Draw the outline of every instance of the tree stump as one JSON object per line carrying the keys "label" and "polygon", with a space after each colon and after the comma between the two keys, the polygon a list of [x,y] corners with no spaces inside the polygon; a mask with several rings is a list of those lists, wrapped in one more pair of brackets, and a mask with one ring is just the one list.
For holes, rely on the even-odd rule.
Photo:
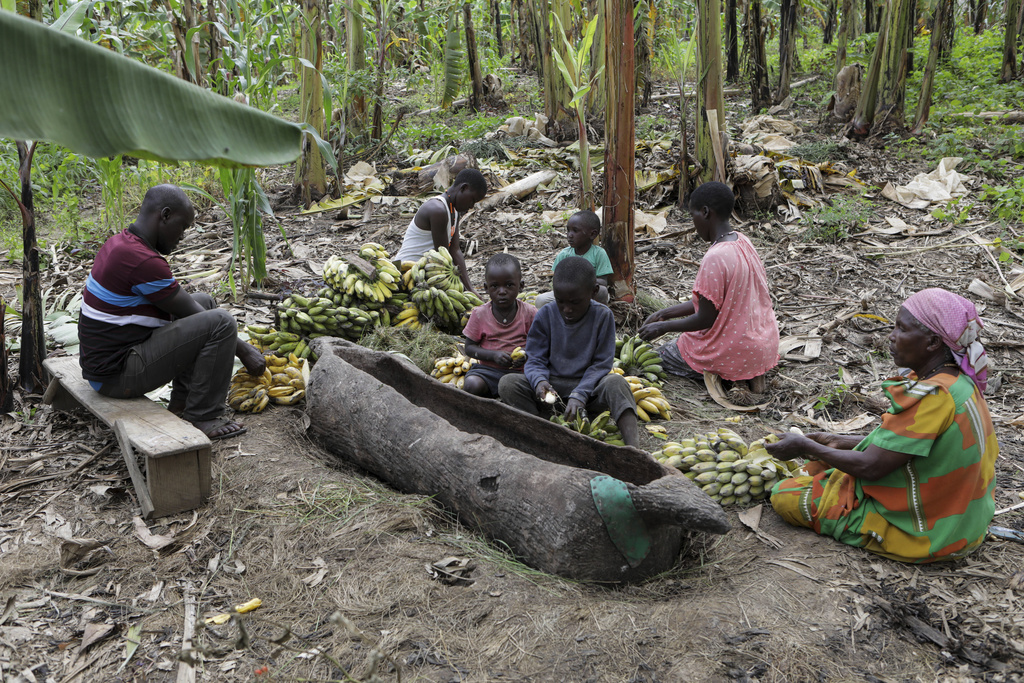
{"label": "tree stump", "polygon": [[524,562],[541,570],[581,580],[605,582],[635,582],[672,568],[678,560],[686,531],[724,533],[730,528],[722,508],[676,470],[662,466],[642,451],[601,443],[494,401],[474,396],[441,383],[394,355],[369,350],[339,339],[322,338],[313,343],[319,358],[309,380],[306,408],[312,434],[332,453],[357,465],[403,491],[433,496],[439,503],[456,512],[464,522],[508,546]]}
{"label": "tree stump", "polygon": [[465,153],[448,157],[440,161],[425,167],[401,170],[393,174],[392,184],[386,189],[385,193],[390,195],[409,196],[416,196],[428,194],[435,190],[442,191],[449,187],[459,172],[467,168],[478,168],[477,160],[473,155]]}

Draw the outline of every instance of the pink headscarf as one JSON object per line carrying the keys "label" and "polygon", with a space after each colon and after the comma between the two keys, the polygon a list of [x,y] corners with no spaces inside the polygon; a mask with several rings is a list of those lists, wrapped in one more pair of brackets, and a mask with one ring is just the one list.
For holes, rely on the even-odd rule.
{"label": "pink headscarf", "polygon": [[903,307],[927,328],[939,336],[952,352],[962,371],[973,380],[980,390],[984,391],[987,383],[987,356],[979,340],[982,324],[974,304],[960,296],[940,288],[928,288],[915,293],[904,302]]}

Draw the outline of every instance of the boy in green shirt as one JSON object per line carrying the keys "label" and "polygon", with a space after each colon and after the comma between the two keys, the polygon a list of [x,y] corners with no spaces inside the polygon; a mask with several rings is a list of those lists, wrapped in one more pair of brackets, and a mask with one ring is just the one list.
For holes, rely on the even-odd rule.
{"label": "boy in green shirt", "polygon": [[[598,288],[592,299],[606,305],[609,300],[609,277],[613,272],[607,253],[602,247],[594,244],[594,239],[600,234],[601,222],[596,213],[588,210],[582,210],[572,215],[567,222],[567,238],[570,245],[557,254],[552,266],[552,273],[562,260],[571,256],[581,257],[589,261],[594,267],[597,278]],[[546,292],[538,295],[535,304],[538,309],[554,300],[554,292]]]}

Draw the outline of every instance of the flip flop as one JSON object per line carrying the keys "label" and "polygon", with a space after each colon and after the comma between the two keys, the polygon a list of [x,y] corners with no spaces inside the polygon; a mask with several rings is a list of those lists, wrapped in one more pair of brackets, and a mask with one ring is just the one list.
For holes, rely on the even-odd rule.
{"label": "flip flop", "polygon": [[[201,431],[212,441],[227,439],[245,434],[248,430],[246,426],[229,419],[223,418],[213,421],[212,425],[207,429],[203,429],[195,425]],[[229,425],[237,425],[238,429],[229,431],[218,435],[213,435],[214,432]]]}

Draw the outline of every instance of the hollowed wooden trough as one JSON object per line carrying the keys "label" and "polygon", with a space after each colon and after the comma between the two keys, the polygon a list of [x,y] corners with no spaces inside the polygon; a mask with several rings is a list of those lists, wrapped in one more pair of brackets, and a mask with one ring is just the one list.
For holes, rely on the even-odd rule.
{"label": "hollowed wooden trough", "polygon": [[306,396],[311,433],[332,453],[365,469],[401,491],[429,495],[458,514],[465,523],[506,544],[523,562],[544,571],[586,581],[635,582],[672,568],[678,560],[685,531],[724,533],[730,528],[722,508],[676,470],[662,466],[641,450],[606,445],[492,400],[479,398],[434,380],[401,357],[375,351],[338,339],[321,337],[313,345],[320,358],[313,368]]}

